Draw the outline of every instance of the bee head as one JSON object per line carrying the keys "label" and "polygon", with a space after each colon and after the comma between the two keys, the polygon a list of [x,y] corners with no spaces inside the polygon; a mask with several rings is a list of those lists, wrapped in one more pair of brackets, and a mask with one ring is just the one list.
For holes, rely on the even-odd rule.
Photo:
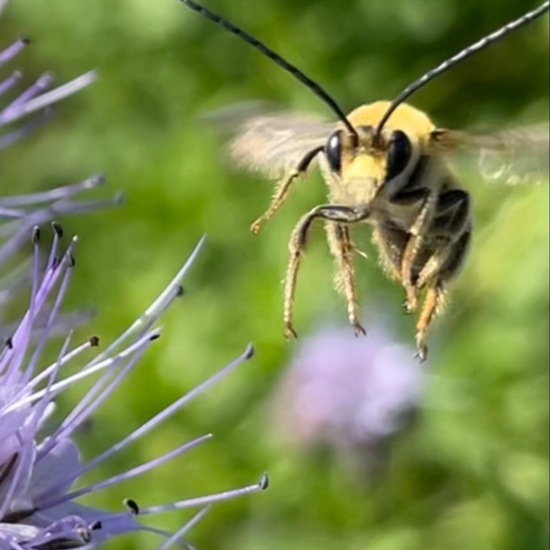
{"label": "bee head", "polygon": [[436,128],[430,119],[422,112],[406,104],[399,105],[385,124],[382,132],[377,132],[378,125],[388,108],[390,102],[380,101],[357,108],[348,117],[357,134],[350,134],[342,124],[329,137],[325,146],[325,156],[333,176],[339,178],[343,183],[362,182],[375,192],[386,183],[408,172],[417,159],[429,143]]}

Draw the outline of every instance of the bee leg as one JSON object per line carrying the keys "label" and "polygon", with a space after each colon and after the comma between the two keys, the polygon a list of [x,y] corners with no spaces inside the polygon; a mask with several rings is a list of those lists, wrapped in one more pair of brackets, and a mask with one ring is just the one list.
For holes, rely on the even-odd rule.
{"label": "bee leg", "polygon": [[416,355],[422,362],[426,360],[428,350],[426,342],[427,333],[428,329],[436,315],[440,312],[444,304],[445,294],[445,290],[442,283],[438,283],[428,288],[417,324],[416,331]]}
{"label": "bee leg", "polygon": [[348,227],[330,222],[326,222],[325,227],[327,234],[327,238],[331,252],[336,260],[338,268],[336,276],[336,288],[345,297],[347,304],[348,317],[350,324],[354,327],[356,335],[367,334],[359,320],[359,315],[357,309],[357,304],[355,278],[355,270],[353,260],[353,255],[355,247],[350,237],[350,232]]}
{"label": "bee leg", "polygon": [[[416,338],[417,348],[417,354],[423,361],[426,357],[427,349],[425,340],[428,328],[436,314],[440,313],[443,307],[445,294],[443,285],[457,274],[469,249],[471,237],[470,226],[466,223],[461,236],[454,242],[444,244],[435,252],[422,269],[417,280],[417,287],[421,288],[427,285],[428,289],[421,314],[418,321]],[[459,216],[457,216],[456,223],[463,223]]]}
{"label": "bee leg", "polygon": [[438,199],[434,212],[432,225],[430,229],[430,233],[435,235],[448,236],[454,240],[463,233],[470,220],[471,202],[469,193],[461,189],[452,189],[441,194]]}
{"label": "bee leg", "polygon": [[410,312],[416,311],[418,304],[418,291],[416,286],[412,280],[412,271],[423,241],[431,223],[437,199],[437,193],[431,193],[425,200],[417,218],[410,229],[411,235],[404,251],[400,271],[401,281],[406,291],[407,296],[406,303],[406,309]]}
{"label": "bee leg", "polygon": [[457,272],[468,249],[471,237],[470,204],[470,198],[468,193],[462,190],[450,190],[440,196],[430,232],[433,236],[437,234],[439,243],[434,252],[418,274],[416,285],[419,289],[430,284],[430,280],[444,270],[449,278]]}
{"label": "bee leg", "polygon": [[250,229],[253,234],[258,234],[262,228],[263,224],[272,218],[287,199],[292,185],[304,177],[311,163],[314,159],[325,147],[317,147],[306,154],[292,171],[292,172],[279,181],[276,186],[274,195],[267,211],[255,221],[251,225]]}
{"label": "bee leg", "polygon": [[416,328],[416,346],[417,350],[416,355],[422,362],[427,358],[427,347],[426,340],[428,329],[436,315],[442,310],[444,295],[443,286],[440,280],[442,276],[442,269],[449,259],[452,252],[452,244],[448,244],[440,247],[430,258],[421,270],[416,282],[416,288],[421,289],[426,286],[428,287]]}
{"label": "bee leg", "polygon": [[456,275],[463,262],[470,244],[471,233],[466,230],[454,244],[449,244],[435,252],[426,263],[420,272],[417,281],[417,288],[420,289],[431,284],[434,279],[443,277],[446,281]]}
{"label": "bee leg", "polygon": [[[448,278],[457,272],[468,249],[471,235],[470,206],[470,196],[466,191],[459,189],[453,189],[441,194],[438,200],[429,232],[437,238],[438,244],[433,254],[422,268],[416,280],[416,285],[418,289],[430,284],[430,280],[445,270]],[[460,265],[455,265],[458,259]]]}
{"label": "bee leg", "polygon": [[319,219],[340,223],[355,223],[370,217],[370,210],[363,206],[353,207],[333,205],[322,205],[314,208],[302,217],[293,230],[289,243],[289,253],[290,257],[285,281],[284,294],[284,310],[283,315],[285,330],[285,336],[289,338],[298,336],[293,327],[293,309],[298,273],[307,242],[307,234],[314,220]]}

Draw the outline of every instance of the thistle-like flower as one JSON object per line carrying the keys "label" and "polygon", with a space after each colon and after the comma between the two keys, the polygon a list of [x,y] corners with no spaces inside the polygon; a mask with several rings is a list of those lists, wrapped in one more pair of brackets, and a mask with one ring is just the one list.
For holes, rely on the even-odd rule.
{"label": "thistle-like flower", "polygon": [[346,328],[325,327],[303,342],[282,379],[275,401],[275,419],[281,432],[290,443],[304,448],[327,447],[346,457],[360,457],[361,467],[375,465],[386,456],[390,439],[407,425],[407,420],[417,408],[422,397],[426,378],[425,370],[412,357],[410,350],[397,342],[385,326],[374,324],[367,338],[357,338]]}
{"label": "thistle-like flower", "polygon": [[[0,198],[0,265],[4,265],[6,261],[16,254],[27,241],[32,228],[63,216],[79,214],[121,202],[122,197],[118,196],[113,200],[74,200],[83,192],[97,188],[104,183],[104,178],[99,174],[78,183],[41,192]],[[22,88],[23,72],[16,70],[0,81],[0,99],[5,101],[4,106],[0,107],[0,153],[34,132],[53,117],[55,104],[90,85],[96,78],[96,72],[90,71],[56,88],[52,88],[54,79],[51,73],[45,73],[28,86]],[[0,52],[0,70],[8,65],[28,47],[30,39],[24,37],[17,40]],[[1,2],[0,13],[3,6]]]}
{"label": "thistle-like flower", "polygon": [[[166,538],[160,548],[164,550],[181,541],[191,527],[203,517],[211,504],[260,491],[267,487],[266,475],[258,483],[244,488],[158,506],[145,507],[128,498],[124,511],[113,513],[91,508],[78,503],[79,498],[146,473],[207,441],[212,436],[206,435],[185,443],[166,454],[99,483],[86,485],[81,482],[86,474],[149,433],[195,398],[221,380],[252,356],[253,350],[249,346],[243,355],[201,385],[182,397],[101,454],[87,462],[83,462],[73,436],[121,385],[161,334],[154,323],[182,293],[181,283],[197,255],[200,245],[162,293],[137,321],[114,342],[75,373],[70,371],[71,364],[78,363],[100,345],[96,337],[74,346],[70,332],[62,344],[56,361],[46,366],[42,365],[42,356],[73,273],[76,239],[72,240],[64,254],[59,254],[62,230],[54,224],[55,236],[45,271],[40,270],[39,229],[35,228],[33,236],[34,254],[30,305],[14,333],[7,341],[0,356],[0,550],[58,550],[70,548],[93,549],[118,536],[136,531],[151,531]],[[94,376],[96,381],[75,408],[53,429],[47,427],[57,399],[66,389]],[[174,534],[143,526],[137,520],[142,517],[189,508],[200,508],[199,513]],[[38,337],[32,333],[36,320],[46,315],[46,321]]]}
{"label": "thistle-like flower", "polygon": [[[106,480],[86,486],[82,480],[88,473],[144,436],[251,357],[252,348],[217,374],[173,403],[142,426],[90,461],[83,463],[74,435],[124,381],[150,346],[160,337],[160,331],[153,325],[181,293],[181,282],[196,257],[199,247],[158,298],[135,323],[113,343],[78,370],[70,366],[82,363],[84,357],[98,347],[99,341],[94,337],[79,345],[72,346],[72,332],[66,333],[56,361],[52,365],[42,366],[44,349],[67,323],[61,320],[60,309],[73,272],[76,238],[61,255],[62,230],[55,222],[52,248],[45,259],[40,252],[38,226],[64,215],[81,213],[120,202],[99,200],[75,200],[81,192],[99,187],[104,181],[102,176],[94,176],[82,182],[33,194],[0,198],[0,266],[6,271],[8,262],[33,236],[34,254],[30,263],[11,270],[0,284],[0,314],[15,292],[30,287],[30,305],[19,324],[4,331],[5,345],[0,354],[0,550],[59,550],[71,548],[93,549],[118,536],[137,531],[151,531],[165,537],[160,549],[183,545],[184,536],[206,513],[211,504],[263,490],[268,486],[266,475],[258,483],[244,488],[157,506],[141,507],[132,499],[126,500],[124,510],[114,514],[79,504],[79,498],[146,473],[207,441],[212,435],[206,435],[185,443],[166,454]],[[62,86],[52,89],[52,75],[45,74],[17,95],[14,91],[22,80],[22,73],[16,71],[0,82],[0,100],[12,93],[12,97],[0,111],[0,153],[35,131],[52,117],[54,104],[94,82],[95,72],[87,73]],[[176,533],[172,534],[141,525],[138,518],[186,508],[200,508],[199,512]],[[94,376],[95,382],[83,398],[57,426],[50,426],[56,399],[67,389]],[[21,53],[30,42],[22,37],[0,53],[0,69]],[[0,12],[6,2],[0,0]]]}

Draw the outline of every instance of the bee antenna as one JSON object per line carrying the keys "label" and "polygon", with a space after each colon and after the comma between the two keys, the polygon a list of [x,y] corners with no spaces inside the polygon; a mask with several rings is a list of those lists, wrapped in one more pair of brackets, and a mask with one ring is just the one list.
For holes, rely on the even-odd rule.
{"label": "bee antenna", "polygon": [[404,89],[391,103],[378,125],[375,136],[379,137],[384,126],[397,107],[425,85],[448,70],[452,67],[512,32],[537,19],[550,9],[550,1],[546,1],[537,8],[527,13],[515,20],[503,26],[494,32],[482,38],[443,62],[440,65],[426,73],[420,78]]}
{"label": "bee antenna", "polygon": [[181,0],[181,2],[207,19],[217,24],[226,30],[242,39],[242,40],[251,45],[292,75],[326,103],[344,124],[352,136],[358,137],[357,132],[335,100],[320,86],[296,67],[287,61],[263,43],[237,26],[192,0]]}

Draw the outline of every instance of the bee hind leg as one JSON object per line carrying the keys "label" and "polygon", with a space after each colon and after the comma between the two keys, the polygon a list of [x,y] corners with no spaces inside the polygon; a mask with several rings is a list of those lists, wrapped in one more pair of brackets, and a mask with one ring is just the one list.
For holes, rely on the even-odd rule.
{"label": "bee hind leg", "polygon": [[436,315],[440,313],[443,307],[446,293],[442,283],[438,283],[434,286],[430,286],[427,290],[420,315],[417,323],[416,332],[416,356],[422,361],[426,360],[428,351],[427,342],[427,336],[428,330]]}
{"label": "bee hind leg", "polygon": [[303,178],[315,157],[323,150],[323,147],[317,147],[306,154],[292,171],[277,183],[273,197],[267,211],[251,224],[250,230],[254,234],[258,234],[264,223],[270,220],[284,203],[288,197],[292,186]]}
{"label": "bee hind leg", "polygon": [[[470,195],[462,189],[450,189],[439,194],[433,193],[426,198],[418,216],[410,230],[411,236],[403,254],[401,269],[401,278],[407,292],[407,299],[406,306],[408,311],[415,311],[418,301],[418,290],[427,284],[428,280],[445,267],[448,258],[453,255],[455,245],[469,225],[470,207]],[[423,268],[414,284],[411,280],[412,276],[412,271],[425,238],[427,235],[434,236],[441,236],[442,242]],[[456,236],[460,236],[457,241]]]}
{"label": "bee hind leg", "polygon": [[326,222],[325,226],[329,247],[337,263],[337,271],[335,279],[337,289],[345,298],[347,305],[348,318],[350,323],[354,328],[356,335],[365,335],[366,331],[360,322],[358,310],[355,277],[355,269],[353,259],[353,255],[356,249],[350,237],[350,233],[349,228],[343,225],[330,222]]}
{"label": "bee hind leg", "polygon": [[417,325],[416,341],[418,358],[425,360],[427,353],[426,337],[428,329],[436,315],[441,313],[444,305],[445,293],[444,285],[454,276],[456,276],[461,267],[469,249],[471,238],[470,226],[466,224],[466,228],[456,241],[438,248],[425,265],[418,276],[417,285],[419,289],[427,286],[427,291],[423,306]]}

